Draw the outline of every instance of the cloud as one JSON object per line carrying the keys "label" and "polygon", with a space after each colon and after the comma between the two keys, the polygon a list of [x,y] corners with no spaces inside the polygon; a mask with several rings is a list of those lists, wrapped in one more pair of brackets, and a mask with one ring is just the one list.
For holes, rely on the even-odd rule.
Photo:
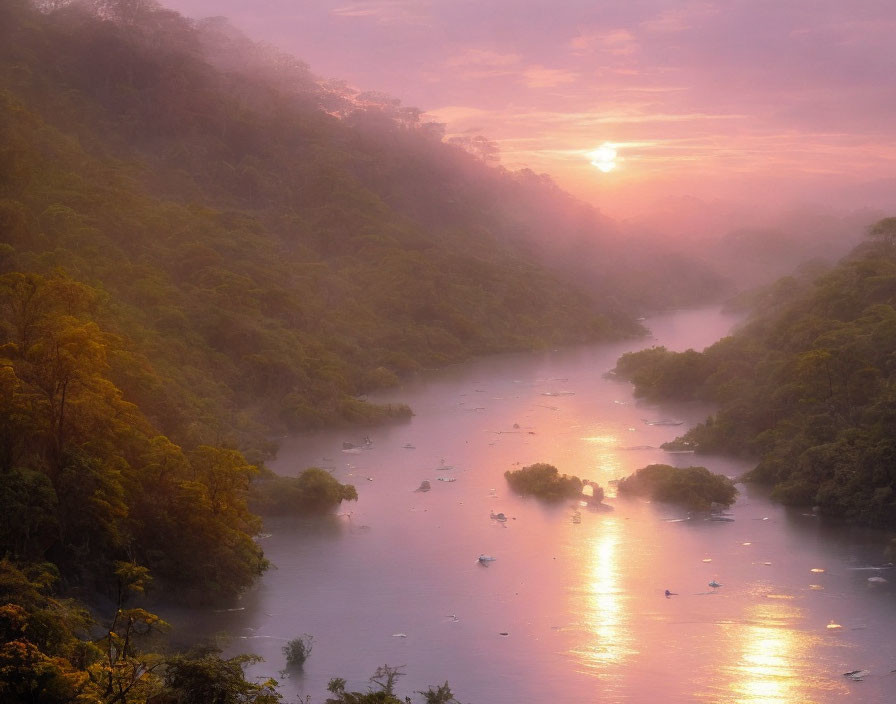
{"label": "cloud", "polygon": [[[481,108],[467,106],[447,106],[428,111],[423,115],[428,119],[433,119],[440,122],[444,122],[455,127],[460,123],[468,122],[471,120],[484,118],[496,114],[492,112]],[[475,131],[474,127],[464,126],[460,129],[454,129],[453,132],[468,131]]]}
{"label": "cloud", "polygon": [[622,28],[608,31],[595,31],[583,32],[569,41],[569,45],[573,54],[584,55],[597,52],[617,56],[632,56],[638,51],[638,42],[635,36],[628,30]]}
{"label": "cloud", "polygon": [[574,83],[578,80],[579,74],[568,70],[547,68],[542,66],[535,65],[524,70],[523,75],[526,85],[531,88],[545,88]]}
{"label": "cloud", "polygon": [[685,3],[683,6],[661,12],[641,23],[641,28],[651,34],[677,33],[692,29],[708,18],[720,12],[719,8],[712,2],[698,0]]}
{"label": "cloud", "polygon": [[505,68],[515,66],[519,64],[521,60],[520,55],[515,53],[502,53],[485,49],[473,48],[469,48],[458,54],[450,57],[445,61],[445,65],[449,67],[466,67],[470,66],[492,68]]}
{"label": "cloud", "polygon": [[545,67],[537,64],[523,67],[520,54],[509,52],[504,53],[488,49],[468,48],[450,57],[443,64],[454,71],[454,75],[467,79],[477,79],[512,76],[520,76],[528,88],[547,88],[574,83],[579,79],[579,74],[573,71]]}
{"label": "cloud", "polygon": [[370,18],[381,24],[426,24],[429,12],[430,4],[429,0],[353,0],[346,5],[332,9],[330,13],[336,17],[345,18]]}

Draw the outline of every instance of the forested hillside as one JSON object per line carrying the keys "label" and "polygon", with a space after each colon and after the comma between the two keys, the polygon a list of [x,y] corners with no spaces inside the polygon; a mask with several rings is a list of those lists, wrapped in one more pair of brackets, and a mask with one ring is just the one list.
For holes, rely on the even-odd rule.
{"label": "forested hillside", "polygon": [[[473,175],[490,169],[419,122],[419,112],[322,86],[295,60],[255,46],[213,21],[198,27],[151,2],[43,3],[43,12],[20,0],[0,4],[0,443],[2,554],[25,561],[51,560],[71,589],[108,586],[116,559],[147,566],[157,580],[211,599],[238,593],[262,571],[265,562],[252,537],[260,523],[246,508],[247,487],[274,434],[336,422],[370,422],[411,413],[408,408],[367,405],[358,394],[394,383],[400,374],[485,353],[633,334],[638,325],[570,286],[493,233],[490,222],[456,192],[446,201],[439,181],[421,173],[443,155]],[[440,206],[466,212],[464,219],[433,214]],[[328,487],[336,498],[354,493]]]}
{"label": "forested hillside", "polygon": [[[445,147],[422,126],[374,107],[337,119],[317,106],[327,95],[278,88],[278,81],[217,71],[202,56],[202,36],[178,16],[145,3],[102,3],[102,19],[75,4],[44,16],[12,2],[3,19],[3,174],[4,270],[70,277],[97,290],[96,322],[123,339],[123,352],[109,365],[113,381],[167,434],[184,443],[230,441],[245,446],[271,428],[300,428],[336,421],[373,419],[384,412],[353,400],[353,396],[394,381],[397,373],[459,360],[475,354],[611,336],[634,329],[513,250],[502,245],[472,211],[465,223],[438,231],[397,207],[402,198],[421,206],[439,202],[439,181],[418,173],[402,152]],[[301,65],[284,67],[293,82],[305,76]]]}
{"label": "forested hillside", "polygon": [[[445,144],[442,131],[393,99],[318,81],[300,61],[248,41],[218,19],[194,24],[148,0],[43,1],[5,0],[0,5],[0,654],[0,698],[4,701],[187,701],[174,692],[225,681],[248,702],[276,701],[270,687],[242,682],[240,660],[224,661],[208,651],[186,660],[149,655],[160,619],[125,602],[152,583],[187,601],[213,601],[236,596],[267,567],[255,537],[261,522],[247,507],[249,487],[276,434],[334,423],[367,423],[410,414],[410,408],[368,405],[363,393],[395,383],[402,374],[483,354],[639,334],[631,314],[652,298],[650,278],[615,266],[613,256],[625,248],[603,232],[604,220],[539,177],[492,168],[462,145]],[[314,508],[356,496],[317,469],[299,482],[267,488],[281,510]],[[549,268],[581,250],[577,287]],[[79,596],[112,615],[100,630],[82,606],[58,595]],[[710,275],[680,294],[691,298],[715,290]],[[614,281],[628,283],[611,302]],[[640,273],[649,259],[633,257]]]}
{"label": "forested hillside", "polygon": [[896,219],[888,218],[871,229],[872,239],[827,272],[808,271],[783,279],[755,296],[755,313],[746,326],[702,352],[691,350],[678,354],[658,347],[621,357],[616,372],[634,381],[637,394],[650,398],[703,399],[720,404],[720,411],[671,445],[707,452],[730,452],[758,459],[758,465],[745,479],[773,485],[775,497],[787,503],[819,506],[822,513],[872,525],[896,526],[896,286]]}

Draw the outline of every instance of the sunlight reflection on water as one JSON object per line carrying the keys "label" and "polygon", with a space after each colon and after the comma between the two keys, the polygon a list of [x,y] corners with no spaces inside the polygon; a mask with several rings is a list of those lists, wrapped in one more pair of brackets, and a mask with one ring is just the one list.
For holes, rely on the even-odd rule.
{"label": "sunlight reflection on water", "polygon": [[[341,455],[341,445],[368,432],[343,428],[289,438],[272,468],[283,474],[296,474],[303,467],[325,464],[341,482],[359,483],[359,500],[330,521],[269,521],[263,549],[277,567],[235,605],[243,610],[189,615],[188,627],[195,634],[229,630],[237,639],[251,638],[251,647],[268,661],[249,667],[250,676],[280,678],[286,696],[324,700],[332,675],[345,676],[356,690],[367,687],[366,677],[384,662],[407,666],[403,692],[413,692],[448,678],[461,701],[493,704],[600,702],[601,704],[835,704],[850,699],[873,704],[896,701],[896,676],[891,654],[896,622],[890,583],[872,584],[861,566],[878,564],[883,538],[828,529],[816,517],[790,512],[744,486],[729,523],[689,517],[683,508],[616,497],[613,481],[651,462],[683,466],[696,462],[732,477],[748,470],[747,463],[710,455],[668,454],[659,448],[681,431],[677,426],[649,426],[642,418],[683,418],[689,426],[702,421],[710,410],[699,404],[652,404],[633,398],[630,385],[603,376],[625,349],[640,342],[491,358],[409,379],[403,386],[371,398],[379,402],[410,402],[416,414],[410,421],[369,430],[374,443],[359,454]],[[565,472],[599,483],[614,511],[593,511],[576,503],[547,504],[508,491],[503,471],[546,460]],[[678,313],[652,321],[658,340],[671,348],[694,346],[693,330],[710,341],[729,330],[731,321],[712,312]],[[283,665],[282,642],[304,631],[315,635],[315,652],[299,675],[277,676]],[[861,683],[842,676],[859,667],[873,673]],[[475,557],[483,552],[498,558],[486,568]],[[575,395],[542,396],[543,391],[575,390]],[[238,639],[227,655],[243,652],[247,644]],[[432,491],[415,493],[424,478],[432,483]],[[491,515],[504,512],[508,520],[499,523]]]}
{"label": "sunlight reflection on water", "polygon": [[611,679],[620,672],[606,666],[620,666],[631,656],[637,654],[630,632],[626,607],[627,596],[621,586],[617,551],[620,543],[619,522],[616,518],[608,518],[599,525],[600,534],[593,536],[581,545],[581,551],[583,583],[576,593],[583,602],[580,606],[588,635],[583,642],[572,648],[571,653],[581,667],[604,679]]}
{"label": "sunlight reflection on water", "polygon": [[812,700],[810,693],[819,689],[842,693],[849,691],[845,687],[832,684],[829,678],[819,677],[812,667],[813,653],[820,641],[817,635],[798,628],[804,617],[801,609],[788,602],[776,601],[748,605],[744,612],[744,622],[723,625],[724,637],[730,641],[730,651],[736,659],[734,663],[723,667],[722,672],[728,681],[726,700],[740,704],[801,704]]}

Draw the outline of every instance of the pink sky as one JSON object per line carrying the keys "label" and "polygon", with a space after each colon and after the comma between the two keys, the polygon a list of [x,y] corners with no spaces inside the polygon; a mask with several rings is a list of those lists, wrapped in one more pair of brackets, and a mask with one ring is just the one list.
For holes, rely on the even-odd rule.
{"label": "pink sky", "polygon": [[[773,209],[799,202],[896,209],[896,2],[885,0],[704,0],[677,2],[654,0],[167,0],[162,3],[193,17],[224,15],[251,37],[268,41],[306,61],[319,77],[344,79],[359,89],[384,91],[448,124],[449,134],[482,134],[499,145],[502,165],[550,173],[562,187],[616,217],[634,218],[658,202],[661,209],[682,200]],[[617,168],[605,174],[590,164],[589,153],[608,142],[620,153]]]}

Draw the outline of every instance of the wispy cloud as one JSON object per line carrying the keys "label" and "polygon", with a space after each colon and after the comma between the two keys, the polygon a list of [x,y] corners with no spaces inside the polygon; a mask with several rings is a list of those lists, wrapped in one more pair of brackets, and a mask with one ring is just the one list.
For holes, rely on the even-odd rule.
{"label": "wispy cloud", "polygon": [[478,119],[487,118],[495,115],[495,112],[471,106],[447,106],[428,111],[423,115],[428,119],[433,119],[440,122],[444,122],[454,127],[453,132],[463,132],[471,129],[467,123],[471,120]]}
{"label": "wispy cloud", "polygon": [[344,18],[368,18],[382,24],[425,24],[428,17],[430,6],[429,0],[355,0],[343,6],[335,8],[330,11],[333,16]]}
{"label": "wispy cloud", "polygon": [[467,48],[462,51],[449,57],[443,65],[455,71],[455,75],[470,80],[508,76],[517,76],[528,88],[549,88],[576,83],[580,75],[571,70],[551,68],[540,65],[524,65],[521,55],[511,52],[500,52],[489,49]]}
{"label": "wispy cloud", "polygon": [[641,28],[649,33],[677,33],[692,29],[709,17],[719,13],[720,9],[715,3],[703,0],[693,0],[673,9],[665,10],[642,22]]}
{"label": "wispy cloud", "polygon": [[460,53],[452,56],[445,61],[445,65],[451,67],[463,67],[472,66],[479,67],[502,68],[517,66],[521,60],[520,55],[515,53],[502,53],[487,49],[467,48]]}
{"label": "wispy cloud", "polygon": [[453,72],[455,76],[467,80],[474,80],[519,74],[522,57],[518,54],[512,53],[502,53],[488,49],[472,48],[467,48],[462,51],[447,58],[443,65]]}
{"label": "wispy cloud", "polygon": [[574,83],[578,80],[579,76],[576,72],[560,69],[554,69],[536,65],[524,70],[523,75],[526,85],[531,88],[547,88]]}
{"label": "wispy cloud", "polygon": [[574,55],[585,55],[597,52],[617,56],[631,56],[638,51],[638,42],[635,36],[629,30],[620,28],[611,31],[595,30],[583,32],[570,40],[569,45]]}

